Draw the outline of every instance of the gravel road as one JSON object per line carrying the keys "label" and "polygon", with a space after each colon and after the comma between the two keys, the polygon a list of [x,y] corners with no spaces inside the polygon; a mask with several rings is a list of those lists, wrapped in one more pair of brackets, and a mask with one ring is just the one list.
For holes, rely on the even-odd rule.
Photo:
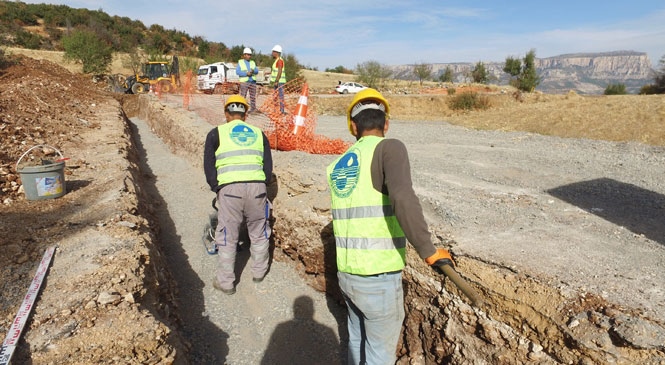
{"label": "gravel road", "polygon": [[[577,290],[597,295],[615,304],[635,308],[654,319],[665,322],[665,207],[665,148],[630,142],[615,142],[553,137],[521,132],[476,131],[442,122],[419,122],[392,120],[386,137],[401,139],[406,145],[410,156],[414,187],[421,200],[432,230],[452,237],[455,242],[453,253],[470,256],[532,275],[563,290]],[[323,115],[318,118],[318,133],[351,141],[344,118]]]}
{"label": "gravel road", "polygon": [[340,353],[345,353],[340,344],[338,326],[345,326],[345,313],[343,308],[327,301],[325,295],[310,288],[288,263],[274,261],[263,283],[252,283],[250,270],[246,267],[249,259],[248,249],[243,250],[238,256],[237,271],[242,271],[236,294],[229,296],[211,288],[217,257],[207,254],[201,240],[203,228],[208,221],[208,214],[213,212],[211,201],[214,196],[205,182],[203,171],[193,167],[188,161],[171,153],[169,149],[142,120],[133,118],[132,123],[144,164],[141,168],[146,178],[155,183],[148,186],[161,229],[159,237],[169,264],[180,290],[177,296],[183,321],[184,336],[192,345],[190,361],[195,364],[284,364],[288,363],[311,364],[340,364]]}
{"label": "gravel road", "polygon": [[[665,184],[662,179],[665,160],[665,149],[636,143],[623,143],[552,137],[533,134],[496,131],[475,131],[441,122],[418,122],[393,120],[387,136],[402,140],[409,150],[415,191],[420,196],[431,231],[451,239],[453,254],[466,256],[523,274],[572,295],[588,293],[659,323],[665,323],[665,214]],[[180,281],[182,304],[194,307],[185,309],[185,336],[193,345],[193,361],[211,364],[225,358],[228,364],[273,363],[278,356],[301,356],[305,359],[328,359],[318,363],[339,363],[341,349],[339,338],[344,319],[343,308],[328,304],[325,297],[305,285],[290,266],[275,261],[265,282],[256,286],[243,273],[236,295],[226,296],[214,291],[210,284],[215,264],[200,243],[201,228],[208,218],[212,196],[205,185],[202,171],[190,167],[190,163],[175,156],[138,120],[134,120],[145,152],[149,173],[155,177],[155,198],[161,218],[162,236],[173,271]],[[274,155],[276,176],[288,176],[283,169],[295,171],[316,186],[325,186],[323,169],[335,157],[276,151]],[[317,132],[332,138],[342,138],[351,142],[344,117],[319,115]],[[646,324],[647,332],[635,341],[644,343],[665,334],[663,327]],[[299,326],[316,329],[317,336],[301,338],[295,335]],[[294,309],[295,303],[312,303],[313,311]],[[313,337],[321,337],[326,346],[310,345]],[[288,328],[289,336],[276,336],[283,328]]]}

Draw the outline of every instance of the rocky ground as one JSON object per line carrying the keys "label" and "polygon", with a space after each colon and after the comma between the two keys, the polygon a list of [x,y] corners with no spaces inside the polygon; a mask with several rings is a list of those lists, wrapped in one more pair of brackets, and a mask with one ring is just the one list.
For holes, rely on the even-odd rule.
{"label": "rocky ground", "polygon": [[[621,99],[598,99],[600,105],[615,112],[591,128],[571,114],[571,105],[588,103],[589,98],[544,96],[509,109],[505,98],[490,112],[458,115],[427,96],[397,100],[390,136],[404,140],[411,153],[415,187],[438,243],[449,247],[456,256],[459,271],[483,297],[485,305],[476,309],[450,282],[442,279],[409,253],[410,266],[405,272],[408,316],[399,349],[400,363],[630,363],[660,364],[665,360],[665,294],[662,289],[665,238],[663,216],[665,189],[662,180],[663,152],[662,129],[665,107],[662,97],[649,97],[643,107],[639,125],[614,106]],[[144,186],[153,177],[142,172],[137,147],[124,113],[145,119],[154,133],[194,166],[199,165],[203,127],[190,121],[197,108],[218,108],[218,98],[208,104],[197,98],[186,111],[178,98],[126,97],[117,100],[103,87],[50,63],[26,59],[0,72],[0,183],[2,190],[0,212],[0,271],[2,294],[0,301],[0,333],[8,330],[45,249],[56,245],[57,253],[14,359],[15,363],[188,363],[193,346],[186,334],[177,279],[164,251],[155,245],[162,232]],[[315,288],[336,295],[331,269],[329,203],[322,168],[334,157],[293,152],[275,152],[278,187],[275,202],[275,259],[290,261]],[[26,201],[15,163],[26,149],[43,144],[54,146],[67,157],[67,194],[59,199]],[[504,131],[531,118],[526,110],[538,109],[541,124],[558,124],[567,139],[520,132],[475,131],[440,122],[427,122],[434,113],[460,125],[467,119],[474,127],[491,129],[493,119]],[[623,129],[628,120],[644,139],[627,139],[652,143],[604,142],[597,131]],[[342,117],[320,116],[319,133],[350,140]],[[319,99],[321,114],[338,114],[334,109],[349,102],[347,97]],[[51,148],[38,148],[34,161],[58,157]],[[414,109],[424,112],[423,118],[399,117],[412,115]],[[655,116],[652,129],[645,126]]]}

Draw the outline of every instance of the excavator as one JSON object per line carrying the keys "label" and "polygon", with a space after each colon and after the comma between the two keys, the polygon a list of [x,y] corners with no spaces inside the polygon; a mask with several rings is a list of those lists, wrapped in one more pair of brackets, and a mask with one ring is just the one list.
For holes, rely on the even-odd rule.
{"label": "excavator", "polygon": [[168,61],[148,61],[141,65],[141,71],[127,77],[119,82],[121,89],[126,93],[131,93],[136,94],[147,93],[151,88],[160,90],[160,92],[165,93],[173,92],[180,85],[178,58],[174,55],[170,64]]}

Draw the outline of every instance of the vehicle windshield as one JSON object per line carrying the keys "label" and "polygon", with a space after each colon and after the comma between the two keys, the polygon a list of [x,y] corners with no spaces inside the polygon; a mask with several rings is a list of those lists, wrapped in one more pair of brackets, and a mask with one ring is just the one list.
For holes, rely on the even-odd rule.
{"label": "vehicle windshield", "polygon": [[154,64],[147,63],[149,64],[144,64],[144,75],[149,77],[151,79],[156,79],[160,77],[167,77],[170,73],[168,64],[162,64],[158,63]]}
{"label": "vehicle windshield", "polygon": [[198,69],[198,75],[207,75],[208,71],[208,68],[207,67],[203,67]]}

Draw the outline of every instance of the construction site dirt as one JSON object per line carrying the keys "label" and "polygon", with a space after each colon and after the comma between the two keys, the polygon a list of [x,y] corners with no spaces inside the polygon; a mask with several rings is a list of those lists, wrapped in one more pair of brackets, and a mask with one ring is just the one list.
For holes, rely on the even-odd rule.
{"label": "construction site dirt", "polygon": [[[240,252],[238,293],[228,296],[211,288],[217,257],[207,254],[200,238],[211,211],[212,194],[206,185],[201,165],[205,134],[220,121],[223,95],[190,94],[186,104],[182,95],[121,95],[50,62],[19,58],[20,62],[0,71],[0,279],[0,335],[8,333],[46,248],[57,249],[11,363],[54,364],[125,363],[268,364],[344,364],[345,308],[340,302],[334,275],[334,248],[325,168],[336,156],[298,151],[273,151],[276,177],[271,185],[273,238],[272,267],[264,282],[256,284],[246,277],[247,250]],[[389,137],[401,139],[409,150],[413,181],[435,241],[453,252],[457,271],[482,298],[483,304],[476,308],[453,283],[424,264],[411,249],[404,275],[406,318],[398,349],[398,364],[665,364],[665,181],[665,99],[661,96],[596,96],[527,94],[519,102],[511,93],[492,88],[485,95],[492,105],[488,110],[459,113],[447,108],[448,95],[415,90],[409,95],[385,92],[392,107]],[[41,146],[20,165],[57,158],[56,149],[66,157],[66,195],[55,199],[26,200],[18,159],[32,146]],[[343,113],[352,97],[311,93],[309,109],[316,115],[316,134],[352,144]],[[262,126],[270,122],[266,113],[249,116],[249,122]]]}

